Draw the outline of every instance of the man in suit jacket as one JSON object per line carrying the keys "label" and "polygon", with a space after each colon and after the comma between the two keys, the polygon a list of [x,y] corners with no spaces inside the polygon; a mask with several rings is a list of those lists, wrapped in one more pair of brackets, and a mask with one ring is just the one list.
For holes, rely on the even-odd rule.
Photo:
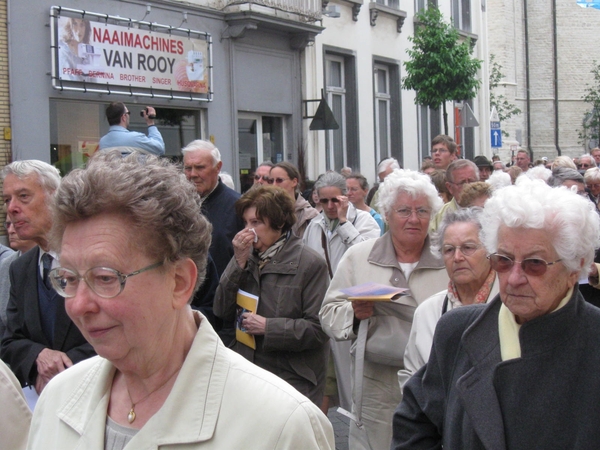
{"label": "man in suit jacket", "polygon": [[34,240],[37,245],[15,261],[10,268],[10,295],[7,311],[7,328],[2,341],[0,356],[11,368],[23,386],[32,385],[39,394],[52,377],[74,364],[95,354],[93,348],[86,341],[66,313],[63,298],[56,293],[49,283],[48,273],[56,261],[56,254],[49,250],[48,235],[53,223],[49,206],[61,180],[57,168],[40,161],[31,160],[14,162],[4,168],[2,175],[4,180],[3,195],[8,215],[20,238]]}

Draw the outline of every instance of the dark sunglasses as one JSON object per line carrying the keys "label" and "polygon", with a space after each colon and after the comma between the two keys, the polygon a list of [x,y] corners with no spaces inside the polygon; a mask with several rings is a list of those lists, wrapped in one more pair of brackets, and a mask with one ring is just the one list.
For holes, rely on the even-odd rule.
{"label": "dark sunglasses", "polygon": [[271,184],[273,183],[273,179],[270,178],[266,176],[256,175],[254,175],[254,179],[255,181],[259,181],[262,178],[266,183]]}
{"label": "dark sunglasses", "polygon": [[495,253],[488,256],[492,268],[499,273],[504,273],[510,271],[515,263],[520,264],[522,270],[526,275],[538,277],[544,275],[546,272],[548,267],[562,261],[562,258],[552,262],[546,262],[545,260],[537,258],[529,258],[519,262],[508,257],[497,253]]}
{"label": "dark sunglasses", "polygon": [[328,202],[339,203],[340,200],[338,198],[332,197],[334,198],[320,198],[319,201],[322,204],[327,204],[330,203]]}

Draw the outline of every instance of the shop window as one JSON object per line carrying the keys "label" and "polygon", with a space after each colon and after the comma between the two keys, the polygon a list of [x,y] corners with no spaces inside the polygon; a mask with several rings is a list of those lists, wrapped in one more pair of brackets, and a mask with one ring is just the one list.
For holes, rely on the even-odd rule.
{"label": "shop window", "polygon": [[254,173],[257,167],[264,161],[270,161],[275,164],[285,160],[285,118],[281,116],[275,116],[246,113],[238,113],[238,120],[239,175],[241,192],[244,192],[252,186]]}
{"label": "shop window", "polygon": [[[108,103],[59,100],[50,100],[50,107],[51,163],[57,167],[63,175],[75,168],[83,167],[88,159],[97,149],[100,138],[108,132],[109,127],[105,117],[105,109]],[[156,105],[157,115],[156,123],[165,143],[165,156],[175,160],[181,160],[181,148],[191,141],[203,136],[202,115],[201,110],[166,108]],[[147,126],[140,113],[145,106],[140,104],[126,103],[131,113],[130,126],[131,131],[147,132]]]}

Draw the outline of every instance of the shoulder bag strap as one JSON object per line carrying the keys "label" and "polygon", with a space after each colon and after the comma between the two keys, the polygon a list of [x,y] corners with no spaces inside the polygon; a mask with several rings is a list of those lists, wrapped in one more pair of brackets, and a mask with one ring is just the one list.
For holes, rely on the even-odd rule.
{"label": "shoulder bag strap", "polygon": [[444,299],[443,306],[442,305],[442,310],[441,314],[444,315],[447,311],[448,307],[448,303],[449,299],[447,294]]}
{"label": "shoulder bag strap", "polygon": [[327,248],[327,239],[325,235],[325,233],[322,228],[321,231],[321,238],[322,248],[323,248],[326,261],[330,278],[331,280],[333,277],[333,275]]}

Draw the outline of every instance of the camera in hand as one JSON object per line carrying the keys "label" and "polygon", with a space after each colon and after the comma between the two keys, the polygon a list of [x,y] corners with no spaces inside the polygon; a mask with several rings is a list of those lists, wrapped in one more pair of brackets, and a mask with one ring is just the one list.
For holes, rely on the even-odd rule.
{"label": "camera in hand", "polygon": [[156,117],[156,115],[154,114],[148,114],[148,108],[143,108],[145,109],[141,111],[140,112],[140,116],[143,117],[144,117],[144,111],[146,112],[148,118],[151,119],[155,119]]}

